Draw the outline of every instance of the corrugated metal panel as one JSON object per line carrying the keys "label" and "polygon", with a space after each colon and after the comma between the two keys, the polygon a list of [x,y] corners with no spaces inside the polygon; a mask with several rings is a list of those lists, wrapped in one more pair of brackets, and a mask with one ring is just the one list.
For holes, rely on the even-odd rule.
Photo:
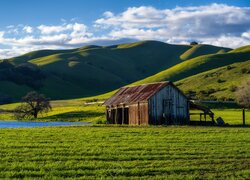
{"label": "corrugated metal panel", "polygon": [[136,102],[146,101],[153,95],[161,89],[166,86],[170,84],[172,85],[172,83],[170,82],[158,82],[160,83],[145,84],[136,86],[124,87],[119,90],[119,91],[106,101],[105,100],[104,105],[109,106],[114,105],[125,104],[138,103]]}

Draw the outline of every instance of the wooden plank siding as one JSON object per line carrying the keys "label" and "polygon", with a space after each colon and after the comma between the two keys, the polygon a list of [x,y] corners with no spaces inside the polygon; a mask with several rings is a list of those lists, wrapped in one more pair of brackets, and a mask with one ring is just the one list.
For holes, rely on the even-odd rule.
{"label": "wooden plank siding", "polygon": [[[148,103],[149,105],[149,114],[150,124],[165,124],[169,123],[178,124],[187,124],[189,123],[188,106],[188,101],[186,97],[176,88],[172,86],[167,86],[163,88],[149,99]],[[165,110],[166,106],[164,109],[164,100],[171,105],[170,112]],[[168,116],[168,112],[171,117],[170,119]]]}
{"label": "wooden plank siding", "polygon": [[129,124],[134,125],[148,125],[148,118],[149,120],[148,113],[148,103],[146,102],[138,102],[140,103],[132,104],[129,106]]}

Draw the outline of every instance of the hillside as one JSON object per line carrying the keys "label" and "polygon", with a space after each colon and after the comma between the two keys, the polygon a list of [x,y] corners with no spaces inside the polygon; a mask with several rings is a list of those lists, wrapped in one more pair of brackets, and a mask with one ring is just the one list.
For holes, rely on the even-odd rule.
{"label": "hillside", "polygon": [[[185,78],[174,82],[187,96],[193,99],[212,100],[216,100],[223,101],[227,100],[232,101],[230,100],[235,100],[235,93],[236,89],[240,86],[242,82],[250,78],[250,60],[245,61],[231,64],[210,70],[191,76]],[[107,93],[92,97],[84,98],[81,100],[88,101],[94,101],[99,100],[101,101],[108,98],[113,95],[117,90]],[[169,80],[167,79],[160,79],[158,75],[133,83],[134,84],[140,84],[154,82],[151,78],[155,78],[156,83],[158,81]],[[171,74],[168,75],[171,76]]]}
{"label": "hillside", "polygon": [[190,59],[203,55],[219,53],[224,53],[229,51],[232,49],[226,48],[219,48],[215,46],[209,45],[197,44],[199,45],[194,45],[188,50],[179,57],[183,60],[187,60]]}
{"label": "hillside", "polygon": [[[18,57],[9,59],[5,65],[0,66],[1,76],[0,93],[12,97],[15,99],[19,99],[25,91],[34,89],[42,92],[54,99],[63,99],[81,97],[103,93],[119,87],[126,84],[131,83],[136,80],[146,77],[180,62],[178,56],[189,48],[188,46],[171,45],[159,42],[150,41],[129,44],[117,45],[106,47],[92,46],[88,46],[72,50],[45,50],[32,52]],[[41,72],[45,78],[33,78],[35,73],[27,73],[27,68],[30,72],[30,63],[38,66],[37,70],[41,71]],[[33,82],[39,82],[39,86],[36,87],[32,86]],[[19,90],[18,92],[8,91],[13,88]]]}
{"label": "hillside", "polygon": [[219,54],[204,55],[185,61],[165,70],[158,73],[154,75],[136,82],[133,84],[140,84],[154,82],[165,81],[163,80],[177,81],[190,76],[210,70],[220,67],[232,64],[232,63],[248,61],[250,58],[250,51],[245,51],[243,52],[231,52]]}
{"label": "hillside", "polygon": [[[53,99],[64,99],[86,97],[101,94],[110,91],[160,72],[183,61],[180,57],[194,46],[186,45],[173,45],[155,41],[142,41],[133,43],[108,46],[87,46],[80,48],[68,50],[44,50],[31,52],[18,57],[5,60],[0,65],[0,97],[8,97],[14,100],[19,100],[27,91],[34,90],[40,91]],[[196,54],[203,54],[212,51],[207,49],[213,49],[214,52],[223,51],[227,50],[221,47],[211,47],[206,45]]]}
{"label": "hillside", "polygon": [[250,78],[250,60],[238,63],[235,63],[225,66],[211,70],[186,78],[176,82],[176,85],[185,92],[185,94],[193,99],[214,100],[222,100],[220,101],[229,100],[235,100],[235,92],[240,85],[245,81]]}
{"label": "hillside", "polygon": [[239,48],[237,48],[233,50],[229,51],[233,53],[234,52],[249,52],[250,50],[250,45],[246,45],[248,46],[243,46]]}

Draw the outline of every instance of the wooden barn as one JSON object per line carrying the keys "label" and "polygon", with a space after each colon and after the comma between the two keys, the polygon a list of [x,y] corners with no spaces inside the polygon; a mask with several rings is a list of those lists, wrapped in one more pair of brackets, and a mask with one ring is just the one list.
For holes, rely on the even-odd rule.
{"label": "wooden barn", "polygon": [[187,97],[171,82],[158,82],[160,83],[145,84],[141,85],[124,87],[122,88],[110,98],[103,103],[106,107],[106,115],[108,123],[113,124],[131,124],[135,125],[162,124],[189,124],[189,102]]}

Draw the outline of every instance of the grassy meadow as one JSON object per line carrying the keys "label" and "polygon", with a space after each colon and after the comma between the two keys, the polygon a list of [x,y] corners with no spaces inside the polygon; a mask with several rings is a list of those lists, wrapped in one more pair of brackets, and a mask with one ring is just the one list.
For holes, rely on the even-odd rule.
{"label": "grassy meadow", "polygon": [[[105,120],[105,107],[100,104],[89,104],[91,105],[86,104],[86,102],[80,99],[75,99],[77,100],[72,100],[52,101],[51,103],[52,107],[52,111],[47,112],[49,113],[40,114],[37,120],[35,121],[79,121],[90,122],[94,123],[98,121],[102,121]],[[0,112],[0,119],[9,120],[15,120],[15,118],[12,113],[7,113],[1,114]],[[17,103],[13,104],[2,105],[1,104],[0,109],[10,110],[14,110],[13,109],[20,104]]]}
{"label": "grassy meadow", "polygon": [[[154,178],[163,179],[167,178],[172,179],[247,179],[250,175],[250,140],[249,126],[245,127],[232,127],[178,126],[137,126],[97,125],[96,122],[105,121],[105,108],[96,102],[104,99],[110,94],[105,94],[91,98],[87,98],[67,100],[52,101],[53,110],[38,117],[37,121],[82,121],[94,123],[94,125],[88,126],[52,127],[28,128],[4,128],[0,130],[0,179],[5,178],[16,179],[23,178],[32,179],[36,178],[49,179],[62,179],[66,178],[73,179],[122,179],[126,178],[141,179],[150,179]],[[213,109],[216,118],[220,116],[227,123],[231,125],[242,125],[241,109]],[[1,105],[0,109],[10,110],[16,107],[18,103],[13,104]],[[0,114],[0,119],[13,120],[12,114]],[[250,111],[246,111],[246,124],[250,125]],[[198,120],[200,116],[190,116],[194,120]]]}
{"label": "grassy meadow", "polygon": [[58,127],[36,128],[1,129],[0,134],[0,178],[44,178],[49,179],[72,178],[83,178],[87,179],[100,178],[147,178],[145,179],[157,178],[184,179],[182,178],[197,179],[214,179],[218,178],[222,179],[226,178],[247,179],[250,175],[250,142],[249,144],[250,134],[248,128],[228,128],[206,127],[109,127]]}
{"label": "grassy meadow", "polygon": [[[36,121],[78,121],[96,123],[105,122],[106,117],[105,116],[105,108],[102,104],[102,102],[96,103],[98,102],[92,102],[99,99],[89,99],[84,98],[82,99],[65,100],[55,101],[51,102],[52,107],[52,111],[44,114],[40,115]],[[215,118],[222,117],[224,121],[230,125],[242,125],[242,109],[224,109],[211,109],[215,114]],[[6,113],[2,114],[0,112],[0,119],[7,120],[15,120],[14,116],[10,113]],[[15,103],[14,104],[0,105],[0,109],[13,110],[19,103]],[[246,110],[246,124],[250,125],[250,110]],[[191,115],[191,120],[199,120],[199,115]],[[101,101],[104,96],[100,96]],[[190,112],[200,112],[195,110]]]}

